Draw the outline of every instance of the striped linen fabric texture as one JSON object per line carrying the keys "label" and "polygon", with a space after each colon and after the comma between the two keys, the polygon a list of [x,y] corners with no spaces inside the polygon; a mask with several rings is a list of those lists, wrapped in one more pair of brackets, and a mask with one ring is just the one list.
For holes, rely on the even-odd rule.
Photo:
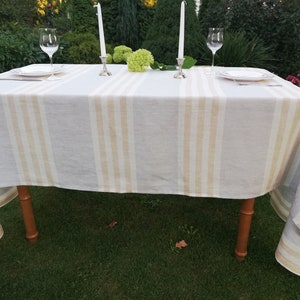
{"label": "striped linen fabric texture", "polygon": [[272,190],[278,185],[298,142],[300,106],[299,95],[295,94],[293,86],[288,83],[285,89],[274,90],[269,87],[259,86],[248,91],[247,87],[233,88],[235,83],[222,79],[214,80],[205,74],[205,68],[196,67],[187,71],[187,80],[175,80],[172,72],[149,71],[145,73],[129,73],[125,66],[111,66],[114,75],[106,79],[98,76],[98,66],[69,65],[63,79],[57,82],[36,82],[18,83],[1,95],[0,122],[5,146],[1,147],[2,154],[1,168],[6,174],[1,181],[1,187],[19,184],[36,185],[50,185],[75,189],[114,192],[172,193],[194,196],[249,198],[264,194]]}
{"label": "striped linen fabric texture", "polygon": [[[275,75],[271,81],[280,85],[272,87],[260,82],[240,87],[236,82],[209,74],[206,67],[194,67],[185,71],[187,79],[174,79],[174,72],[148,70],[144,73],[130,73],[125,65],[108,65],[113,76],[107,77],[99,76],[100,65],[65,65],[61,80],[30,82],[0,81],[0,187],[23,185],[54,186],[82,190],[125,193],[163,193],[205,197],[240,199],[256,197],[273,191],[272,199],[282,199],[272,203],[278,212],[281,217],[288,219],[281,243],[288,246],[295,255],[291,261],[299,261],[299,254],[292,251],[300,244],[294,221],[297,225],[300,199],[294,184],[292,200],[285,200],[279,187],[287,180],[299,183],[299,176],[292,160],[297,156],[300,134],[300,89]],[[286,255],[279,249],[277,257]],[[292,185],[285,185],[289,190]]]}

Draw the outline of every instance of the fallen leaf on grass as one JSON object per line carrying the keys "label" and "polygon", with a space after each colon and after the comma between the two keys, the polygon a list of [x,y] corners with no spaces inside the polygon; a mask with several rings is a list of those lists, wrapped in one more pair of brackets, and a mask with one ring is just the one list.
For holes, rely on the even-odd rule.
{"label": "fallen leaf on grass", "polygon": [[116,225],[117,225],[118,222],[117,221],[113,221],[108,225],[111,229],[112,228]]}
{"label": "fallen leaf on grass", "polygon": [[178,242],[176,242],[175,247],[179,249],[181,249],[187,247],[188,244],[183,240],[182,240]]}

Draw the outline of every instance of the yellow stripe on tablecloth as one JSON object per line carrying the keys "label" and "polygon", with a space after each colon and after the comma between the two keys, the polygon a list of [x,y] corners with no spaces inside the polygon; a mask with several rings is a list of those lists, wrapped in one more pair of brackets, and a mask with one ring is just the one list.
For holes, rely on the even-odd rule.
{"label": "yellow stripe on tablecloth", "polygon": [[287,163],[290,159],[292,157],[293,157],[297,150],[297,147],[292,147],[292,145],[294,145],[298,146],[300,139],[298,132],[300,131],[300,106],[299,104],[295,102],[294,105],[290,105],[291,116],[293,113],[293,117],[290,125],[289,134],[287,134],[287,141],[285,144],[285,150],[283,155],[283,159],[281,164],[280,169],[284,170]]}
{"label": "yellow stripe on tablecloth", "polygon": [[[18,99],[8,99],[9,115],[11,127],[16,136],[14,148],[17,153],[17,157],[21,158],[17,163],[23,171],[23,178],[22,182],[30,184],[37,184],[45,182],[50,185],[54,184],[54,174],[55,172],[48,162],[51,160],[49,156],[50,150],[49,145],[46,145],[46,140],[45,136],[48,136],[48,129],[44,127],[46,122],[41,120],[46,118],[44,117],[40,109],[41,102],[36,97],[32,98],[23,96],[19,96]],[[17,101],[22,101],[22,105],[17,105]]]}
{"label": "yellow stripe on tablecloth", "polygon": [[[96,165],[98,177],[98,187],[102,186],[106,189],[118,192],[130,192],[136,190],[136,179],[134,175],[135,165],[135,157],[133,143],[133,133],[132,101],[131,96],[138,87],[145,77],[138,74],[134,74],[129,78],[124,76],[120,76],[114,80],[111,84],[106,87],[104,96],[99,90],[99,95],[90,95],[90,110],[92,131],[97,140],[94,144],[94,149]],[[109,96],[108,91],[112,91],[117,89],[119,95]],[[122,180],[125,176],[126,180]]]}
{"label": "yellow stripe on tablecloth", "polygon": [[190,178],[190,138],[191,132],[190,134],[191,128],[191,114],[192,108],[191,99],[185,99],[185,109],[184,120],[183,149],[183,191],[185,195],[189,195],[191,193],[190,190],[190,184],[189,186]]}
{"label": "yellow stripe on tablecloth", "polygon": [[43,84],[37,86],[32,84],[20,87],[15,92],[15,96],[8,96],[5,100],[5,112],[16,161],[20,179],[23,184],[46,184],[50,185],[54,184],[56,176],[56,172],[54,164],[48,163],[53,160],[52,150],[50,142],[48,129],[45,111],[43,107],[43,99],[32,95],[32,91],[39,92],[43,92],[47,88],[52,88]]}
{"label": "yellow stripe on tablecloth", "polygon": [[[262,186],[262,191],[264,192],[269,191],[277,185],[283,174],[284,169],[291,157],[296,151],[296,149],[293,145],[297,146],[299,142],[298,132],[300,127],[300,123],[299,119],[300,115],[300,106],[298,101],[285,101],[276,103],[276,105],[270,138],[268,153],[274,154],[272,155],[268,155],[267,162],[265,170],[265,181]],[[273,93],[273,97],[276,99],[279,97],[284,98],[289,100],[294,98],[293,91],[288,88],[284,89],[272,90],[268,92]],[[268,160],[270,157],[274,157],[272,161]]]}
{"label": "yellow stripe on tablecloth", "polygon": [[277,103],[276,111],[274,115],[277,117],[279,114],[279,119],[274,117],[272,127],[272,132],[269,145],[270,147],[268,153],[270,153],[267,157],[272,157],[272,161],[267,164],[267,169],[265,173],[265,178],[267,181],[262,189],[263,190],[270,191],[273,187],[274,182],[279,182],[278,165],[282,158],[280,154],[282,151],[284,137],[286,133],[285,132],[287,119],[288,115],[289,106],[289,102]]}
{"label": "yellow stripe on tablecloth", "polygon": [[31,180],[28,163],[26,158],[24,157],[26,152],[22,134],[21,135],[21,130],[19,122],[19,115],[17,112],[16,106],[14,105],[14,101],[13,96],[7,96],[7,106],[8,110],[7,115],[7,120],[9,124],[9,128],[11,131],[11,138],[14,139],[13,145],[13,149],[15,153],[16,162],[19,172],[20,180],[25,184],[29,184]]}
{"label": "yellow stripe on tablecloth", "polygon": [[[106,149],[107,148],[106,144],[108,140],[105,136],[105,132],[103,118],[107,117],[103,110],[103,101],[106,101],[106,95],[108,95],[108,92],[118,87],[109,80],[104,84],[100,85],[97,89],[93,90],[89,96],[89,108],[91,124],[91,131],[92,135],[96,173],[97,173],[98,187],[102,187],[105,189],[109,190],[110,184],[109,169],[109,165],[108,157]],[[123,76],[125,69],[124,70],[115,74],[113,78],[114,82],[119,82],[120,78],[125,77]]]}
{"label": "yellow stripe on tablecloth", "polygon": [[[33,101],[33,114],[35,117],[35,122],[37,125],[37,143],[36,147],[38,147],[40,151],[41,155],[40,162],[43,167],[44,177],[49,185],[54,185],[57,177],[56,172],[54,165],[54,159],[52,153],[52,147],[50,143],[49,133],[47,124],[46,117],[42,101],[36,97]],[[53,162],[51,165],[50,162],[51,161]]]}
{"label": "yellow stripe on tablecloth", "polygon": [[[220,166],[220,155],[222,140],[222,128],[225,110],[225,98],[217,84],[205,76],[203,69],[198,68],[189,73],[191,77],[185,86],[184,93],[191,96],[181,100],[184,105],[184,111],[183,118],[179,115],[179,125],[184,127],[183,131],[179,129],[179,134],[181,131],[183,135],[182,146],[182,157],[183,165],[183,194],[194,195],[211,196],[219,192],[218,177]],[[196,97],[200,92],[206,96],[200,99]]]}
{"label": "yellow stripe on tablecloth", "polygon": [[[284,184],[288,186],[292,186],[294,180],[297,175],[297,173],[300,163],[300,157],[299,153],[300,149],[299,146],[297,150],[296,148],[295,154],[292,154],[293,159],[294,160],[290,161],[288,168],[288,173],[287,173],[285,178],[284,179]],[[300,120],[300,117],[299,118]]]}
{"label": "yellow stripe on tablecloth", "polygon": [[99,158],[97,166],[97,170],[98,169],[100,164],[101,165],[101,172],[96,172],[102,175],[101,177],[102,183],[101,181],[100,185],[104,184],[104,187],[108,187],[109,185],[108,165],[108,161],[105,148],[106,148],[106,144],[105,146],[106,140],[103,125],[102,114],[103,116],[102,110],[102,106],[101,102],[96,101],[98,102],[95,102],[95,111],[97,126],[97,132],[98,130],[97,139],[99,143],[98,142],[97,154],[97,158]]}
{"label": "yellow stripe on tablecloth", "polygon": [[127,107],[127,100],[124,96],[120,98],[121,121],[122,126],[121,127],[121,132],[122,130],[121,136],[127,137],[129,138],[123,138],[122,141],[122,145],[124,160],[124,172],[125,178],[131,178],[131,181],[126,181],[126,183],[125,190],[129,192],[129,191],[133,191],[133,187],[131,183],[133,181],[132,178],[133,173],[131,169],[131,163],[133,163],[133,159],[131,159],[130,154],[130,142],[129,135],[130,137],[129,128],[129,113],[130,107]]}
{"label": "yellow stripe on tablecloth", "polygon": [[[107,155],[106,146],[107,138],[105,138],[105,131],[104,127],[103,116],[107,116],[103,112],[103,106],[101,102],[98,98],[98,92],[100,96],[102,93],[101,89],[105,89],[105,86],[109,84],[106,81],[106,85],[102,85],[97,89],[92,92],[90,96],[89,107],[91,123],[91,129],[93,137],[93,146],[95,158],[96,171],[98,180],[98,187],[103,186],[105,190],[109,188],[109,172],[108,159]],[[103,100],[105,102],[105,96]]]}
{"label": "yellow stripe on tablecloth", "polygon": [[279,189],[272,191],[271,195],[270,202],[275,211],[278,215],[283,221],[287,221],[287,220],[291,206],[291,203],[287,202],[281,194],[279,190],[277,190]]}
{"label": "yellow stripe on tablecloth", "polygon": [[22,117],[20,114],[18,117],[19,120],[23,119],[24,121],[23,122],[24,128],[20,128],[22,129],[22,137],[24,140],[24,151],[27,153],[27,157],[30,157],[30,163],[31,161],[30,169],[30,173],[34,173],[34,175],[35,179],[31,179],[36,181],[42,177],[41,172],[42,174],[41,168],[38,157],[34,156],[34,155],[38,154],[36,150],[37,150],[35,146],[36,145],[34,136],[35,132],[33,130],[31,122],[33,117],[29,112],[29,107],[31,100],[32,99],[25,99],[26,101],[26,105],[22,102],[21,109],[20,113],[21,111]]}
{"label": "yellow stripe on tablecloth", "polygon": [[109,163],[109,170],[111,185],[113,185],[116,191],[120,191],[120,167],[121,169],[120,162],[121,159],[118,152],[119,147],[118,143],[121,138],[121,136],[117,134],[118,129],[119,125],[117,121],[119,119],[117,113],[119,104],[119,100],[115,101],[113,97],[112,98],[108,97],[106,100],[101,103],[106,105],[105,113],[108,116],[107,121],[108,127],[104,127],[106,132],[109,137],[109,144],[111,145],[106,144],[107,148],[106,149]]}
{"label": "yellow stripe on tablecloth", "polygon": [[[196,151],[196,157],[195,164],[196,168],[195,173],[195,194],[201,194],[202,187],[201,184],[202,173],[201,171],[203,152],[203,148],[204,126],[204,118],[202,117],[198,117],[197,130]],[[205,107],[205,101],[199,101],[198,104],[198,110],[199,112],[203,112]]]}
{"label": "yellow stripe on tablecloth", "polygon": [[[183,183],[182,189],[183,194],[192,195],[201,194],[202,192],[201,180],[198,179],[202,178],[203,147],[204,119],[202,115],[200,115],[199,110],[203,112],[205,108],[205,99],[195,99],[195,95],[197,95],[197,85],[203,86],[203,82],[195,79],[197,79],[196,71],[192,69],[189,75],[190,76],[189,80],[181,82],[183,86],[183,96],[180,100],[183,110],[179,109],[179,152],[181,157],[179,157],[178,163],[183,165],[178,169],[183,171],[182,177]],[[180,177],[181,172],[179,174]],[[192,96],[185,96],[190,95]]]}
{"label": "yellow stripe on tablecloth", "polygon": [[208,163],[209,163],[208,168],[208,186],[207,184],[208,189],[207,192],[208,196],[213,196],[215,191],[215,167],[216,163],[217,163],[215,159],[216,153],[216,147],[217,133],[219,118],[219,105],[218,101],[214,100],[212,103],[212,109],[210,121],[211,127],[210,125],[211,130],[210,131],[209,146],[210,152],[209,150]]}
{"label": "yellow stripe on tablecloth", "polygon": [[286,268],[292,272],[298,275],[300,275],[300,260],[299,245],[296,245],[283,234],[280,241],[276,251],[275,253],[275,257],[278,262]]}
{"label": "yellow stripe on tablecloth", "polygon": [[[296,150],[290,146],[294,143],[296,147],[299,141],[300,117],[299,103],[295,97],[293,86],[286,81],[284,89],[268,89],[268,92],[273,95],[276,104],[270,137],[268,161],[265,170],[265,181],[262,186],[262,192],[270,191],[273,188],[272,183],[278,184],[283,174],[278,171],[280,170],[284,170],[284,167]],[[280,98],[280,102],[276,100]],[[281,99],[285,99],[284,103]],[[272,156],[273,160],[271,161]]]}

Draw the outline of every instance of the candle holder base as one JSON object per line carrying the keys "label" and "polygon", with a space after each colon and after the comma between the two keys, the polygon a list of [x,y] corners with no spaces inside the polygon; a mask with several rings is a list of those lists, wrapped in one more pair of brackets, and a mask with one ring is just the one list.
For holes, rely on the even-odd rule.
{"label": "candle holder base", "polygon": [[99,76],[111,76],[112,74],[109,70],[108,72],[106,61],[107,63],[107,56],[100,56],[101,61],[103,65],[103,69],[102,70],[99,74]]}
{"label": "candle holder base", "polygon": [[184,60],[184,58],[177,58],[178,67],[178,71],[174,76],[174,78],[178,79],[182,79],[186,78],[186,75],[183,73],[182,68]]}

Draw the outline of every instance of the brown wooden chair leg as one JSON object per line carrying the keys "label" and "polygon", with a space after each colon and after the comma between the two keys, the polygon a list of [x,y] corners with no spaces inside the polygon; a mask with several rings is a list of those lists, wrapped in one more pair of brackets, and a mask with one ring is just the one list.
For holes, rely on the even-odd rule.
{"label": "brown wooden chair leg", "polygon": [[33,210],[32,208],[31,197],[28,186],[18,186],[17,189],[18,191],[21,208],[24,222],[26,234],[26,238],[28,242],[33,244],[37,241],[38,237],[38,232],[36,226]]}
{"label": "brown wooden chair leg", "polygon": [[239,224],[237,241],[235,250],[235,254],[238,261],[243,261],[247,255],[248,240],[249,236],[252,218],[252,217],[254,213],[254,208],[255,198],[251,198],[253,199],[249,199],[243,200],[240,211],[240,217]]}

